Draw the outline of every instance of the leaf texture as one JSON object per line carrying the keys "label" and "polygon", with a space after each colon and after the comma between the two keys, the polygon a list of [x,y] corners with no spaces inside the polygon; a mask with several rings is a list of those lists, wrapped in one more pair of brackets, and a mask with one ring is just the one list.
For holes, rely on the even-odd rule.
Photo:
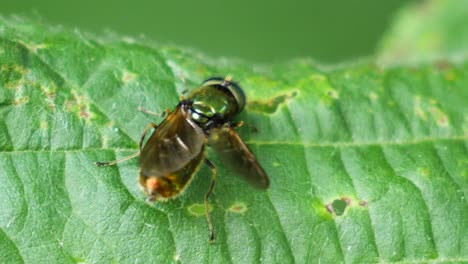
{"label": "leaf texture", "polygon": [[[47,26],[19,18],[0,18],[0,214],[0,260],[7,263],[173,263],[366,263],[385,262],[422,263],[468,263],[468,206],[466,200],[468,189],[468,63],[427,64],[413,67],[384,68],[365,62],[326,70],[307,60],[264,66],[233,60],[214,60],[192,51],[156,45],[146,40],[112,36],[98,37]],[[158,112],[175,107],[183,90],[196,88],[206,77],[232,75],[244,87],[249,103],[240,118],[247,124],[239,132],[272,180],[269,191],[257,191],[235,177],[212,152],[207,153],[218,168],[218,180],[211,200],[212,214],[217,240],[212,246],[208,242],[208,230],[202,207],[203,197],[209,185],[211,170],[203,167],[181,197],[164,203],[147,204],[137,184],[137,161],[133,160],[114,167],[98,168],[92,163],[123,157],[136,151],[140,134],[149,121],[158,123],[162,120],[137,111],[139,106]],[[342,215],[335,214],[332,205],[335,200],[346,201],[346,207]]]}

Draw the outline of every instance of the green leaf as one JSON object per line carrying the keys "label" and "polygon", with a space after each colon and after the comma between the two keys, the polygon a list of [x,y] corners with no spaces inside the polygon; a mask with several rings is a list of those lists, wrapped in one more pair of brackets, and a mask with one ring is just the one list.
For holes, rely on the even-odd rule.
{"label": "green leaf", "polygon": [[[309,61],[299,60],[276,65],[264,66],[233,60],[214,60],[191,51],[157,45],[146,40],[112,36],[98,37],[46,26],[19,18],[0,18],[0,230],[0,260],[7,263],[70,263],[77,262],[168,263],[172,262],[191,263],[314,263],[431,262],[460,263],[468,261],[468,206],[466,201],[468,172],[468,65],[464,62],[406,67],[381,68],[371,63],[361,63],[326,70]],[[162,120],[136,111],[140,106],[156,112],[174,108],[186,84],[190,90],[209,77],[225,75],[231,73],[244,87],[249,103],[240,119],[247,123],[239,131],[271,178],[271,188],[265,192],[255,190],[237,178],[209,151],[209,156],[218,167],[218,181],[211,199],[212,217],[217,238],[216,243],[210,245],[202,204],[210,179],[210,169],[203,167],[182,196],[164,203],[147,203],[137,184],[137,159],[113,167],[97,168],[92,163],[123,157],[135,152],[140,134],[148,123]]]}
{"label": "green leaf", "polygon": [[379,56],[381,61],[388,63],[415,62],[437,60],[465,60],[468,55],[468,1],[462,0],[450,0],[446,1],[434,0],[428,0],[413,3],[399,12],[396,17],[395,22],[380,44]]}

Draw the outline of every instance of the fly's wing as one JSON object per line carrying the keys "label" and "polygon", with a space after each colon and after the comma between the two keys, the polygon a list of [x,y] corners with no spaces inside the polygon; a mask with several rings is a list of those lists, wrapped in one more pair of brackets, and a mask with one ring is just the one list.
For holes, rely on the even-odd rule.
{"label": "fly's wing", "polygon": [[236,132],[232,128],[226,127],[214,129],[210,132],[209,143],[210,146],[217,151],[223,162],[229,166],[240,176],[256,188],[263,189],[267,189],[269,186],[269,179],[265,172],[259,164],[252,152],[248,148]]}
{"label": "fly's wing", "polygon": [[165,176],[178,171],[187,165],[191,161],[199,156],[203,151],[206,141],[206,137],[203,132],[193,120],[191,120],[184,108],[180,105],[171,113],[165,119],[155,130],[143,148],[140,157],[141,176]]}

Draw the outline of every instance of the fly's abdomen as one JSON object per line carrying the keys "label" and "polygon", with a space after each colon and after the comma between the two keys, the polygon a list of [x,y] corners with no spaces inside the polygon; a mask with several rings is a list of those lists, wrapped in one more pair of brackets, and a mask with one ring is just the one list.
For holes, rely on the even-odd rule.
{"label": "fly's abdomen", "polygon": [[181,193],[187,186],[197,171],[199,167],[205,156],[203,151],[201,151],[198,156],[189,161],[186,165],[177,171],[171,173],[167,173],[163,175],[159,175],[153,171],[150,175],[141,167],[139,177],[139,182],[144,192],[148,195],[150,200],[162,200],[175,197]]}

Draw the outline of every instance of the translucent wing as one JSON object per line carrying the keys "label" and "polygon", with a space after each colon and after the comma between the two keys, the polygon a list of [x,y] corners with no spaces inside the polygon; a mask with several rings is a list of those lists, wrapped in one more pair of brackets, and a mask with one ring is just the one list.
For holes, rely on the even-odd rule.
{"label": "translucent wing", "polygon": [[267,189],[269,186],[269,179],[265,172],[259,164],[252,152],[248,148],[236,132],[231,127],[223,127],[218,129],[214,129],[210,132],[209,143],[210,146],[217,151],[223,162],[230,166],[240,176],[255,187],[262,189]]}
{"label": "translucent wing", "polygon": [[178,171],[184,167],[193,160],[200,160],[206,141],[206,136],[194,121],[189,118],[187,112],[183,107],[179,106],[171,113],[167,117],[156,129],[150,137],[143,148],[141,153],[140,160],[141,176],[165,176]]}

